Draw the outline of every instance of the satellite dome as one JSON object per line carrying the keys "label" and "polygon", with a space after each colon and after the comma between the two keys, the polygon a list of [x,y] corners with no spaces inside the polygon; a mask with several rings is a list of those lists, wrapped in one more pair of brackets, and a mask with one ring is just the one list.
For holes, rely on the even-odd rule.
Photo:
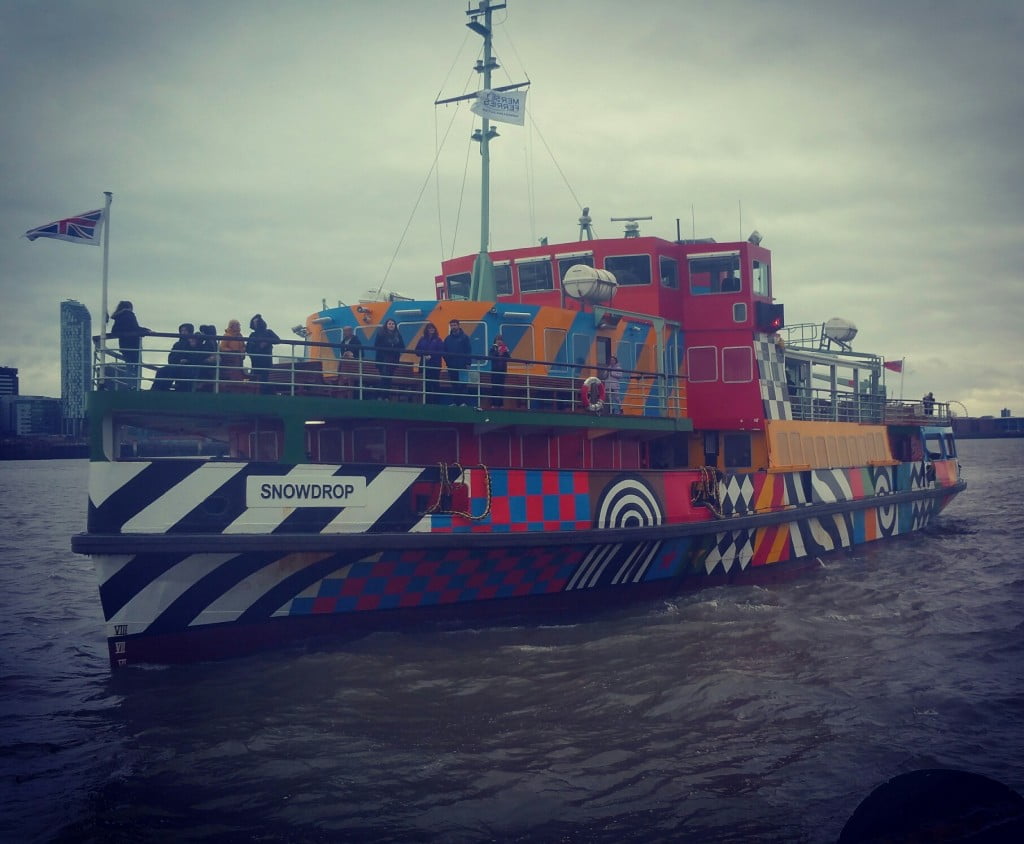
{"label": "satellite dome", "polygon": [[833,317],[826,322],[823,329],[823,334],[827,338],[842,344],[849,344],[856,337],[858,330],[854,323],[849,320],[837,317]]}

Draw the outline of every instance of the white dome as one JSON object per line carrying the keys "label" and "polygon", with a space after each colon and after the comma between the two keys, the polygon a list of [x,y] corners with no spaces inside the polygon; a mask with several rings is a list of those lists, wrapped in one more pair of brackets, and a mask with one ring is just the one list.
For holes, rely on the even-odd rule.
{"label": "white dome", "polygon": [[618,284],[613,274],[606,270],[597,269],[583,264],[577,264],[570,267],[563,276],[562,284],[566,294],[572,298],[591,303],[609,302],[614,297]]}

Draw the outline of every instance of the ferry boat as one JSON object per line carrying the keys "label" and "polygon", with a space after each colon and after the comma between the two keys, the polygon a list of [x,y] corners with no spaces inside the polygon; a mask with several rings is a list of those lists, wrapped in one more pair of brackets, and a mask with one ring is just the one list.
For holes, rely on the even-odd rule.
{"label": "ferry boat", "polygon": [[[112,666],[216,659],[312,638],[358,636],[371,631],[501,623],[528,618],[558,621],[712,585],[761,582],[817,565],[821,556],[922,529],[964,488],[948,405],[889,400],[882,356],[853,350],[856,328],[843,318],[789,327],[774,288],[771,255],[757,234],[737,243],[641,235],[638,219],[626,220],[622,236],[597,239],[584,208],[575,240],[466,255],[443,262],[429,301],[393,296],[316,310],[291,337],[276,342],[272,366],[258,360],[246,369],[228,353],[198,354],[171,373],[162,367],[173,334],[152,334],[137,368],[100,343],[90,404],[89,526],[71,544],[95,562]],[[505,4],[480,0],[467,25],[484,37],[483,91],[491,90],[491,13]],[[417,354],[425,334],[451,335],[461,338],[439,354]],[[491,133],[486,117],[478,133],[486,174]],[[382,342],[392,320],[401,346],[387,349]]]}

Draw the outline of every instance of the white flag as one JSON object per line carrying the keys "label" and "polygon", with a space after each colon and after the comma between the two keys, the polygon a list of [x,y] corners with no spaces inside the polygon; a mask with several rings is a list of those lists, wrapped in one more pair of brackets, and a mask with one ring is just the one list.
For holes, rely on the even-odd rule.
{"label": "white flag", "polygon": [[486,119],[523,126],[525,121],[525,90],[500,92],[491,90],[483,90],[477,93],[477,98],[471,107],[472,112]]}

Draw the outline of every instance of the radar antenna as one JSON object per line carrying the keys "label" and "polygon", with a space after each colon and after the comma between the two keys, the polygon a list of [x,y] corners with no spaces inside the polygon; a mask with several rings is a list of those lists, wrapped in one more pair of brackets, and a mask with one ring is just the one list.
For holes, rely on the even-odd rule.
{"label": "radar antenna", "polygon": [[625,222],[624,233],[624,238],[635,238],[640,236],[639,225],[638,221],[652,220],[653,216],[632,216],[628,217],[609,218],[611,222]]}

